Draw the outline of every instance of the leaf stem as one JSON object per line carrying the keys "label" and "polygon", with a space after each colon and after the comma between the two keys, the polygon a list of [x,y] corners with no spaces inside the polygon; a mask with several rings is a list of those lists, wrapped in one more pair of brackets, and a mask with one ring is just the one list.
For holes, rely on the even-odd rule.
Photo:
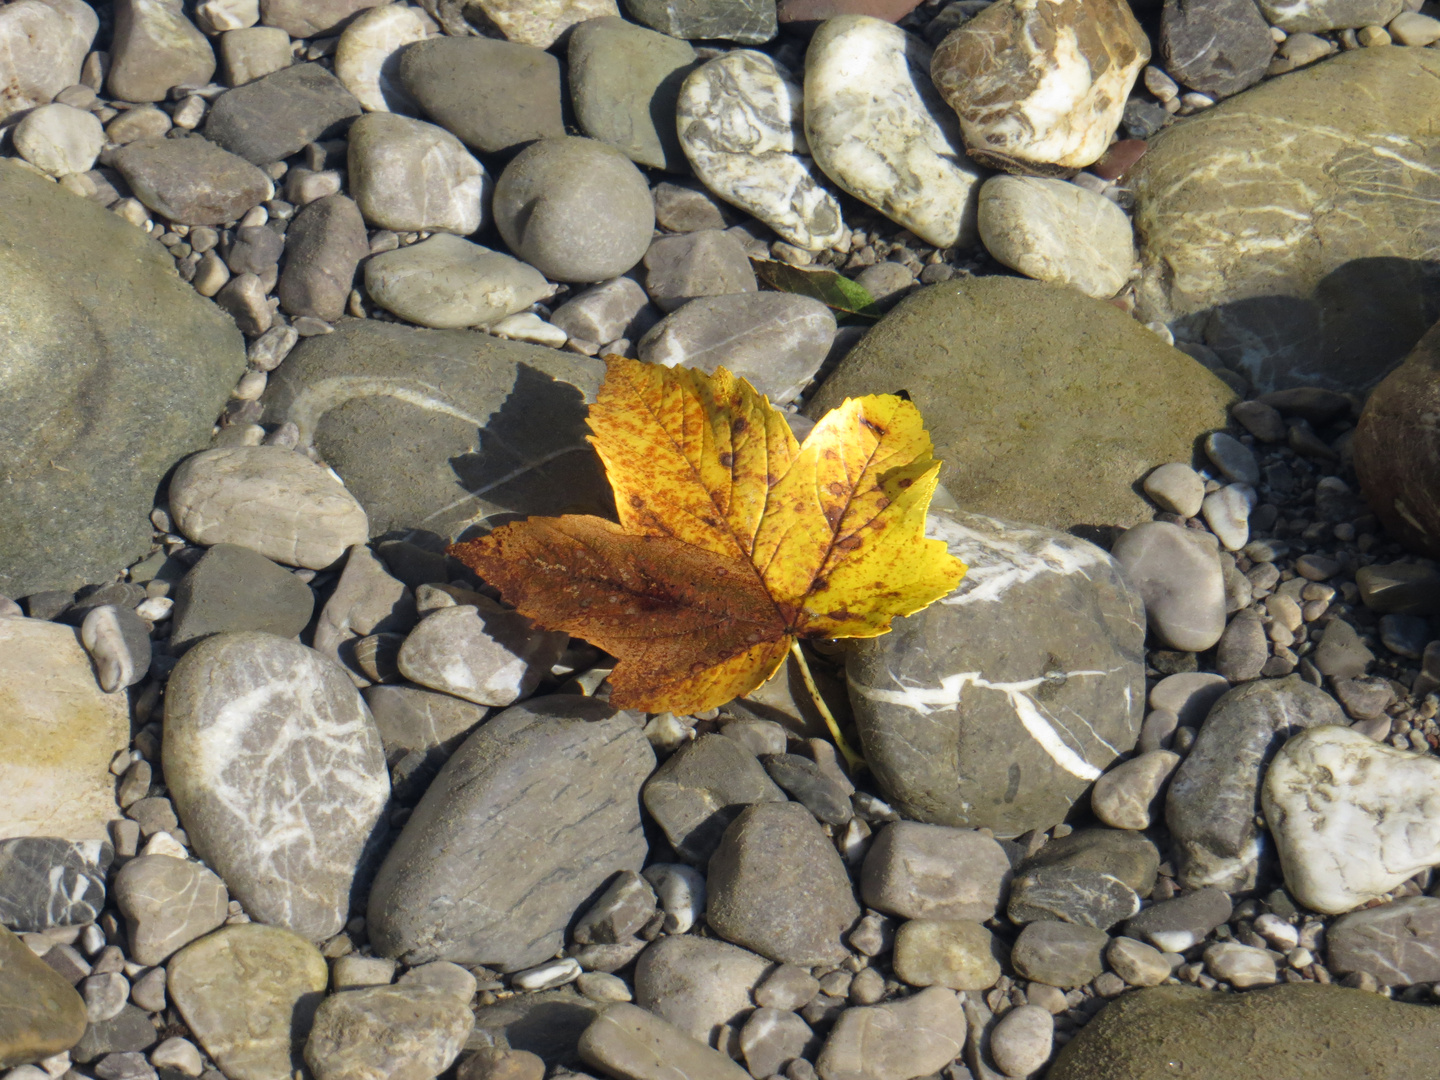
{"label": "leaf stem", "polygon": [[798,640],[792,640],[790,651],[797,661],[804,681],[813,701],[824,720],[838,749],[844,758],[851,773],[856,774],[867,766],[865,760],[852,750],[841,733],[838,724],[823,698],[813,677]]}

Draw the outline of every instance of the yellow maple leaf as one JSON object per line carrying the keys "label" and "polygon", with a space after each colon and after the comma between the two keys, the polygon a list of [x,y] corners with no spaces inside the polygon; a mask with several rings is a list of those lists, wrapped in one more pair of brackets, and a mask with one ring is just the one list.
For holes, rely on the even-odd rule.
{"label": "yellow maple leaf", "polygon": [[584,515],[526,519],[450,549],[519,610],[542,626],[584,638],[616,657],[610,701],[619,707],[692,714],[753,691],[776,671],[795,641],[806,638],[871,637],[887,632],[893,616],[914,613],[953,590],[966,570],[941,541],[924,538],[925,516],[940,470],[917,408],[889,394],[847,400],[821,420],[800,445],[782,415],[744,380],[721,368],[713,375],[610,356],[598,400],[589,410],[591,437],[614,491],[620,524]]}

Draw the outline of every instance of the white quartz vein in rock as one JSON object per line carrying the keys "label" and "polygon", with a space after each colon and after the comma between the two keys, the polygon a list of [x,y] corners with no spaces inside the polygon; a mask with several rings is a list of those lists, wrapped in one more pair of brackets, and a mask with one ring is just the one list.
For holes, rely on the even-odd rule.
{"label": "white quartz vein in rock", "polygon": [[[949,606],[962,606],[974,603],[1001,601],[1012,588],[1026,583],[1045,573],[1088,576],[1088,568],[1106,565],[1110,558],[1101,550],[1087,544],[1063,544],[1049,539],[1034,547],[1001,537],[1001,533],[1015,533],[1014,528],[993,519],[981,519],[993,523],[997,533],[990,534],[969,528],[946,516],[932,513],[927,519],[925,537],[945,541],[949,552],[967,564],[966,574],[958,588],[939,602]],[[1038,533],[1018,531],[1020,537],[1037,537]]]}
{"label": "white quartz vein in rock", "polygon": [[[1052,724],[1064,725],[1055,717],[1045,713],[1029,692],[1056,678],[1101,677],[1113,674],[1120,668],[1105,670],[1082,670],[1059,673],[1011,683],[991,682],[983,678],[980,672],[964,672],[942,677],[940,687],[905,687],[890,689],[872,687],[850,680],[851,689],[870,700],[909,708],[926,716],[937,709],[957,707],[966,686],[995,691],[1005,694],[1025,730],[1057,765],[1078,778],[1096,780],[1103,772],[1069,747]],[[1119,752],[1096,733],[1091,725],[1076,714],[1094,738],[1115,755]],[[1073,738],[1067,727],[1064,731]]]}

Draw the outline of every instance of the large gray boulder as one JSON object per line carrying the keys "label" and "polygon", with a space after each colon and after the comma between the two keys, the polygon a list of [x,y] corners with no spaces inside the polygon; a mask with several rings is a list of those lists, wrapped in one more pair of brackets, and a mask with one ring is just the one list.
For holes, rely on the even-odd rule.
{"label": "large gray boulder", "polygon": [[0,329],[0,462],[0,595],[18,596],[112,579],[116,571],[146,552],[152,535],[148,515],[161,479],[178,458],[207,444],[215,418],[245,366],[244,341],[231,319],[181,281],[165,248],[122,219],[11,162],[0,162]]}
{"label": "large gray boulder", "polygon": [[595,359],[464,330],[427,330],[370,320],[343,319],[332,334],[304,339],[273,375],[264,399],[266,423],[296,422],[302,446],[313,445],[367,510],[372,536],[398,529],[422,528],[452,538],[470,526],[513,515],[611,512],[614,504],[597,457],[587,441],[586,410],[603,377],[603,364]]}
{"label": "large gray boulder", "polygon": [[1186,318],[1228,365],[1242,371],[1263,391],[1308,384],[1353,391],[1371,387],[1399,362],[1440,314],[1440,280],[1433,254],[1440,239],[1440,221],[1432,211],[1440,192],[1440,138],[1432,89],[1440,72],[1440,55],[1422,48],[1357,49],[1256,87],[1159,134],[1134,171],[1135,223],[1141,243],[1142,272],[1137,311],[1143,320]]}
{"label": "large gray boulder", "polygon": [[853,642],[847,654],[847,680],[865,758],[885,793],[906,817],[935,824],[990,829],[1003,838],[1055,825],[1116,756],[1132,748],[1138,737],[1144,702],[1144,612],[1137,594],[1126,584],[1115,561],[1098,547],[1065,533],[939,509],[929,517],[927,535],[941,539],[969,567],[957,590],[921,612],[894,620],[890,634]]}

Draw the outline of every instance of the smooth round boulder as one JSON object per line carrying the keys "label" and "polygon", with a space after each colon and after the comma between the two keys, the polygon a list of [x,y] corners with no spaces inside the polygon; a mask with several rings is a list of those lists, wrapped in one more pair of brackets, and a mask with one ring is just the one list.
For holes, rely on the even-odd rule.
{"label": "smooth round boulder", "polygon": [[507,167],[497,182],[494,199],[495,222],[506,242],[517,255],[555,281],[596,282],[618,276],[636,265],[648,250],[654,226],[654,205],[644,176],[622,152],[597,140],[569,136],[540,140],[520,153]]}
{"label": "smooth round boulder", "polygon": [[1171,648],[1192,653],[1208,649],[1218,642],[1226,626],[1224,574],[1218,557],[1218,544],[1212,535],[1165,522],[1144,522],[1124,532],[1112,547],[1112,553],[1142,597],[1150,626],[1160,640]]}

